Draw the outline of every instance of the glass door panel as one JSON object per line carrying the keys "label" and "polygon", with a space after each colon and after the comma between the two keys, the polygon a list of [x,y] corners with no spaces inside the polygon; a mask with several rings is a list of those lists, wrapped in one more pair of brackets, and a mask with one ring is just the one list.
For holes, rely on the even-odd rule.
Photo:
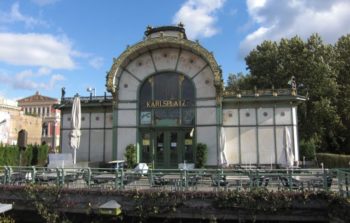
{"label": "glass door panel", "polygon": [[164,132],[157,132],[156,143],[156,150],[155,159],[157,168],[159,168],[164,167],[165,157],[165,147]]}
{"label": "glass door panel", "polygon": [[141,162],[146,163],[151,163],[152,161],[151,137],[151,133],[147,132],[148,133],[141,133]]}
{"label": "glass door panel", "polygon": [[194,163],[194,151],[193,147],[194,143],[194,129],[190,129],[192,130],[186,130],[184,133],[184,161],[185,159],[187,163]]}
{"label": "glass door panel", "polygon": [[171,168],[176,168],[178,164],[178,133],[176,132],[168,132],[168,134],[167,134],[170,140],[169,147],[169,155],[170,159],[169,166]]}

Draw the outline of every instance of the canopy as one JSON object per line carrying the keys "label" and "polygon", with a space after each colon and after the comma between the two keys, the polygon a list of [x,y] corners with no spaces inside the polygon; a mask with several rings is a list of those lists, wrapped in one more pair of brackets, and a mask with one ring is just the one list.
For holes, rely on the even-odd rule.
{"label": "canopy", "polygon": [[221,166],[224,167],[222,166],[227,166],[228,164],[226,157],[225,150],[226,137],[224,127],[221,127],[220,130],[220,136],[219,140],[220,154],[219,161]]}
{"label": "canopy", "polygon": [[78,149],[80,145],[80,141],[81,131],[80,132],[81,124],[81,107],[80,98],[77,94],[74,98],[72,107],[71,122],[71,129],[72,129],[69,136],[70,142],[70,147],[74,150],[73,159],[73,163],[76,164],[76,149]]}
{"label": "canopy", "polygon": [[285,125],[284,132],[284,145],[286,157],[286,166],[289,167],[293,167],[294,163],[294,156],[292,148],[292,144],[290,132],[288,127],[286,126]]}

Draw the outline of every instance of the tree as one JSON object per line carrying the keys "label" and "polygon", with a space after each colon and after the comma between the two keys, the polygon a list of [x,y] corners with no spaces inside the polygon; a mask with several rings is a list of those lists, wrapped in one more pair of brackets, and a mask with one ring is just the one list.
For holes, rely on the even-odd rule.
{"label": "tree", "polygon": [[338,112],[345,127],[341,134],[343,138],[344,143],[343,143],[347,153],[350,153],[350,34],[343,36],[339,39],[335,45],[336,60],[335,65],[337,73],[337,81],[339,85],[339,91],[337,104]]}
{"label": "tree", "polygon": [[245,75],[241,72],[237,73],[239,74],[230,73],[228,76],[226,90],[234,92],[238,92],[243,89],[249,89],[253,87],[252,76],[248,74]]}

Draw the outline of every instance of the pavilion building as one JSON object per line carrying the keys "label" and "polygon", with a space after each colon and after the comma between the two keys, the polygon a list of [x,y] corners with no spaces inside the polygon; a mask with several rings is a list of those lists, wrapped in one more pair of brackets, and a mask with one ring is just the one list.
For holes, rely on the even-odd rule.
{"label": "pavilion building", "polygon": [[[307,98],[298,95],[296,89],[272,90],[258,90],[231,92],[224,89],[222,72],[213,55],[196,41],[188,40],[183,26],[148,27],[143,41],[128,47],[118,58],[114,59],[112,66],[106,77],[106,87],[111,96],[93,97],[82,97],[82,129],[81,143],[77,156],[78,161],[103,162],[124,158],[125,149],[130,144],[136,145],[138,162],[150,163],[156,168],[175,168],[182,162],[194,163],[196,158],[196,144],[201,143],[206,144],[208,148],[207,166],[217,166],[225,162],[230,165],[282,165],[286,163],[286,147],[292,151],[292,161],[299,161],[297,114],[297,105]],[[61,143],[63,152],[71,152],[69,145],[69,134],[71,130],[71,110],[73,98],[63,98],[59,106],[61,110]]]}

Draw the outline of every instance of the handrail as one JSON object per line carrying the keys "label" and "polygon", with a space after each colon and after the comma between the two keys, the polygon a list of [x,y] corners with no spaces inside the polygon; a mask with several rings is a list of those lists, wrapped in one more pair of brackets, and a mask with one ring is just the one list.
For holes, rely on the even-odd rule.
{"label": "handrail", "polygon": [[[0,166],[0,184],[7,185],[17,185],[36,184],[55,185],[61,187],[103,188],[123,190],[128,188],[149,187],[154,187],[155,179],[162,179],[161,183],[165,189],[186,190],[194,189],[196,190],[207,189],[212,186],[215,190],[220,189],[243,189],[250,190],[257,187],[263,187],[273,190],[316,190],[333,191],[337,192],[343,196],[350,197],[350,169],[346,169],[342,168],[338,169],[193,169],[189,170],[185,169],[150,169],[146,175],[129,169],[97,168],[83,167],[85,168],[73,167],[49,169],[44,167],[26,166]],[[215,185],[214,180],[222,181]],[[286,179],[285,183],[280,179]]]}

